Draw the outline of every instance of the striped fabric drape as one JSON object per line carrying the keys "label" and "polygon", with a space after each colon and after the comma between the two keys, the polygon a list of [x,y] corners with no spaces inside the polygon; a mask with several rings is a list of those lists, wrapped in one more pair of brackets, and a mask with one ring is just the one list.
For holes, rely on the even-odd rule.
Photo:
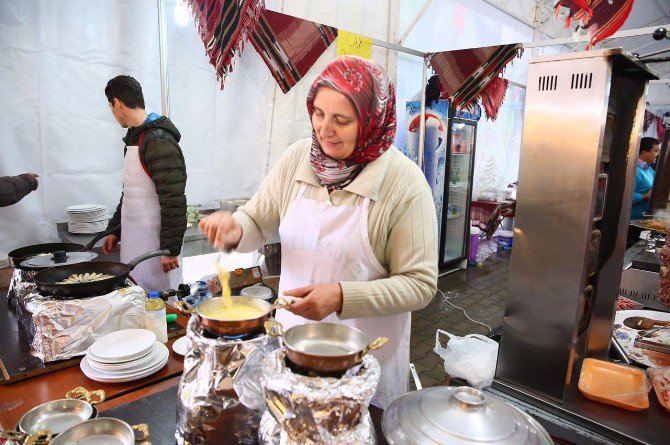
{"label": "striped fabric drape", "polygon": [[249,38],[252,44],[262,58],[283,92],[287,93],[307,72],[321,55],[337,37],[337,28],[319,24],[306,20],[268,10],[264,10],[261,14],[258,25]]}
{"label": "striped fabric drape", "polygon": [[499,108],[504,98],[508,83],[507,81],[498,77],[506,65],[516,57],[520,57],[523,51],[522,44],[503,45],[441,52],[430,55],[429,62],[433,70],[437,74],[443,97],[449,98],[454,106],[462,109],[481,97],[486,115],[491,120],[495,120]]}
{"label": "striped fabric drape", "polygon": [[561,7],[568,8],[569,14],[566,20],[566,26],[569,26],[571,22],[577,21],[583,28],[587,29],[591,38],[587,50],[591,48],[599,42],[615,33],[624,23],[628,17],[633,7],[634,0],[559,0],[554,4],[555,12],[558,16]]}
{"label": "striped fabric drape", "polygon": [[236,57],[242,53],[244,44],[255,27],[259,16],[264,7],[264,0],[188,0],[189,5],[206,52],[210,58],[210,62],[215,68],[217,77],[223,90],[226,75],[232,71]]}

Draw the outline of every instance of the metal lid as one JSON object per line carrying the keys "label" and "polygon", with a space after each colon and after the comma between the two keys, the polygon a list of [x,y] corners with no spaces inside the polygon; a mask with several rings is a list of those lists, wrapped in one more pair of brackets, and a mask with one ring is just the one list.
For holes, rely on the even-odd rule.
{"label": "metal lid", "polygon": [[21,266],[27,268],[48,268],[58,266],[69,265],[89,261],[98,256],[93,252],[70,252],[58,251],[53,253],[36,255],[27,259],[20,263]]}
{"label": "metal lid", "polygon": [[384,413],[382,423],[384,434],[391,444],[413,443],[418,444],[446,444],[455,445],[484,443],[491,445],[552,444],[551,439],[541,426],[520,411],[495,396],[470,387],[434,387],[408,393],[395,400]]}
{"label": "metal lid", "polygon": [[265,286],[261,285],[253,285],[248,287],[247,287],[240,290],[240,296],[250,297],[268,300],[272,298],[273,294],[271,289]]}

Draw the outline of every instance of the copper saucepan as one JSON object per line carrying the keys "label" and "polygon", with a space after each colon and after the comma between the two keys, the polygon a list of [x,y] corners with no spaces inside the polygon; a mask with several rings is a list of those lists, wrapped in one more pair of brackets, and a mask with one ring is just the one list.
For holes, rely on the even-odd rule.
{"label": "copper saucepan", "polygon": [[290,362],[302,368],[325,374],[334,374],[341,373],[361,363],[364,356],[369,352],[380,348],[387,343],[388,337],[379,337],[370,343],[367,336],[360,330],[345,325],[323,322],[309,323],[291,327],[284,332],[281,324],[274,320],[268,320],[265,324],[266,331],[273,336],[282,336],[284,349],[287,357]]}
{"label": "copper saucepan", "polygon": [[197,314],[200,317],[203,328],[211,333],[222,335],[232,336],[244,334],[253,334],[264,330],[264,324],[270,317],[272,310],[287,307],[291,302],[280,298],[272,305],[264,300],[248,297],[232,296],[232,301],[234,306],[250,306],[258,309],[259,316],[255,318],[238,320],[228,320],[217,318],[212,316],[212,312],[224,305],[223,298],[221,297],[212,298],[203,302],[194,308],[183,301],[177,303],[179,309],[185,312]]}

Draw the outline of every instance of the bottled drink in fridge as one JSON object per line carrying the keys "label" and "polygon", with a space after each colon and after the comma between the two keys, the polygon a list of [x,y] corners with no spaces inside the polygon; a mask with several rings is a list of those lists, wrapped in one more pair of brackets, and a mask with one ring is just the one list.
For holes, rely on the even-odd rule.
{"label": "bottled drink in fridge", "polygon": [[145,307],[146,311],[145,320],[146,329],[147,329],[155,333],[157,340],[162,343],[167,343],[167,332],[166,309],[165,304],[160,297],[160,292],[156,291],[152,291],[148,293]]}

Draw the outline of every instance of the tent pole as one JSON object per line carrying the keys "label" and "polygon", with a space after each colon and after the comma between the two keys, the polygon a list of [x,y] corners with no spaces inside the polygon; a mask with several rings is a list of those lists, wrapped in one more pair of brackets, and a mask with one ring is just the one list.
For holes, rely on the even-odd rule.
{"label": "tent pole", "polygon": [[[570,37],[564,38],[537,40],[536,41],[523,43],[524,48],[528,48],[552,46],[559,45],[570,44],[578,42],[588,42],[591,36],[585,35],[579,37],[575,38]],[[662,25],[619,31],[602,40],[602,42],[620,38],[635,37],[645,35],[650,35],[657,29],[661,27],[669,28],[670,24]]]}
{"label": "tent pole", "polygon": [[402,34],[398,40],[397,44],[402,44],[407,37],[416,25],[427,9],[429,7],[432,0],[426,0],[422,6],[417,13],[412,21],[407,28]]}
{"label": "tent pole", "polygon": [[[398,19],[397,14],[399,7],[400,0],[391,0],[389,3],[389,15],[388,24],[387,41],[393,42],[397,40],[398,24]],[[397,83],[397,60],[398,56],[397,52],[390,50],[386,50],[386,59],[387,73],[394,83]]]}
{"label": "tent pole", "polygon": [[423,62],[422,79],[421,102],[421,106],[419,136],[418,159],[418,164],[419,168],[423,168],[424,158],[425,127],[426,95],[427,74],[427,70],[428,56],[424,56]]}
{"label": "tent pole", "polygon": [[168,81],[167,58],[167,37],[165,13],[165,0],[157,0],[158,16],[159,40],[160,71],[161,85],[161,98],[162,114],[165,116],[169,116],[169,88]]}

